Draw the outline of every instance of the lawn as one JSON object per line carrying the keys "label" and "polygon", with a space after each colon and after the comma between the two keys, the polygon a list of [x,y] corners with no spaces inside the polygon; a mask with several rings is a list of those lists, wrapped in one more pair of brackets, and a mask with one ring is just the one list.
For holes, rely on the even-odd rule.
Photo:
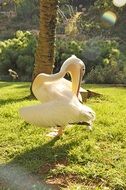
{"label": "lawn", "polygon": [[37,101],[29,98],[28,99],[30,83],[12,83],[0,82],[0,160],[1,164],[0,168],[1,188],[3,190],[10,190],[19,189],[23,190],[27,189],[32,190],[56,189],[83,190],[126,190],[126,88],[120,87],[114,87],[99,85],[84,85],[86,89],[91,89],[104,95],[99,98],[92,98],[85,103],[90,106],[95,110],[97,117],[92,131],[86,130],[86,126],[70,126],[66,127],[64,135],[60,138],[56,138],[52,139],[46,136],[50,129],[41,128],[25,123],[19,116],[18,111],[20,107],[37,103]]}

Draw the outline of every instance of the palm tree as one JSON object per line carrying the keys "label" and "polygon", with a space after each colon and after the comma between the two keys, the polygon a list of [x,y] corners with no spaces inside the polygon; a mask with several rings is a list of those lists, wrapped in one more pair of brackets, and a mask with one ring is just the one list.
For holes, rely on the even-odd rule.
{"label": "palm tree", "polygon": [[56,22],[57,16],[58,0],[40,0],[40,30],[38,44],[35,57],[35,63],[33,75],[33,80],[35,76],[42,72],[50,74],[52,71],[54,63],[54,52],[55,40],[55,36]]}

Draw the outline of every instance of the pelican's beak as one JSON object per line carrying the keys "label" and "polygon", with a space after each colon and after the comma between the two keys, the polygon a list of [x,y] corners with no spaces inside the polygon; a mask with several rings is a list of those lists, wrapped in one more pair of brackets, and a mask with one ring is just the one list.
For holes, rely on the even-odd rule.
{"label": "pelican's beak", "polygon": [[77,97],[78,97],[81,84],[85,71],[86,70],[82,69],[80,71],[79,83],[78,84],[77,95],[76,93]]}

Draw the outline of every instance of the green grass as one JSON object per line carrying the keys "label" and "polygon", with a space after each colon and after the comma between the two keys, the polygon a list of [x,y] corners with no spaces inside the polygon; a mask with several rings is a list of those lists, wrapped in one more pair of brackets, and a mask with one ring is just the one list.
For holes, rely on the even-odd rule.
{"label": "green grass", "polygon": [[60,189],[79,190],[93,190],[91,189],[100,190],[105,189],[126,190],[126,88],[117,87],[113,87],[98,85],[85,85],[87,89],[91,89],[104,95],[99,98],[92,98],[85,103],[90,106],[95,110],[97,117],[94,126],[93,131],[87,131],[85,126],[79,126],[67,127],[63,136],[59,139],[51,139],[45,135],[49,132],[49,129],[41,128],[25,123],[20,117],[18,113],[19,108],[23,106],[34,104],[38,101],[34,100],[31,100],[26,97],[29,95],[29,83],[9,83],[1,82],[0,85],[0,163],[1,161],[0,177],[2,178],[1,187],[4,190],[4,186],[9,189],[19,189],[15,186],[21,184],[22,175],[27,179],[32,178],[31,183],[36,184],[29,189],[44,189],[42,186],[44,181],[47,184],[60,184]]}

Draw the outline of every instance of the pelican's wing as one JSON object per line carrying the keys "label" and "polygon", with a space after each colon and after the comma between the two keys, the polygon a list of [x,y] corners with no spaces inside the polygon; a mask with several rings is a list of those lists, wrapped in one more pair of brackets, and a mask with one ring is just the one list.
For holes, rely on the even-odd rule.
{"label": "pelican's wing", "polygon": [[[41,86],[40,84],[38,88],[34,89],[33,88],[33,92],[35,96],[39,101],[43,103],[48,102],[59,99],[64,98],[62,99],[67,98],[71,98],[73,96],[72,91],[72,83],[69,81],[63,78],[56,81],[54,81],[51,83],[52,82],[42,83]],[[81,102],[82,100],[82,98],[80,93],[79,92],[79,97],[78,97]]]}
{"label": "pelican's wing", "polygon": [[45,127],[66,126],[68,123],[73,123],[77,121],[78,121],[79,111],[79,109],[74,105],[70,103],[72,102],[62,101],[51,101],[51,102],[25,107],[20,109],[20,114],[23,119],[27,122],[38,126]]}
{"label": "pelican's wing", "polygon": [[43,103],[48,102],[59,99],[61,100],[62,98],[65,99],[63,98],[68,98],[72,97],[71,84],[71,82],[63,78],[60,79],[56,81],[51,82],[47,82],[40,84],[38,88],[33,88],[33,92],[35,96],[39,101]]}

